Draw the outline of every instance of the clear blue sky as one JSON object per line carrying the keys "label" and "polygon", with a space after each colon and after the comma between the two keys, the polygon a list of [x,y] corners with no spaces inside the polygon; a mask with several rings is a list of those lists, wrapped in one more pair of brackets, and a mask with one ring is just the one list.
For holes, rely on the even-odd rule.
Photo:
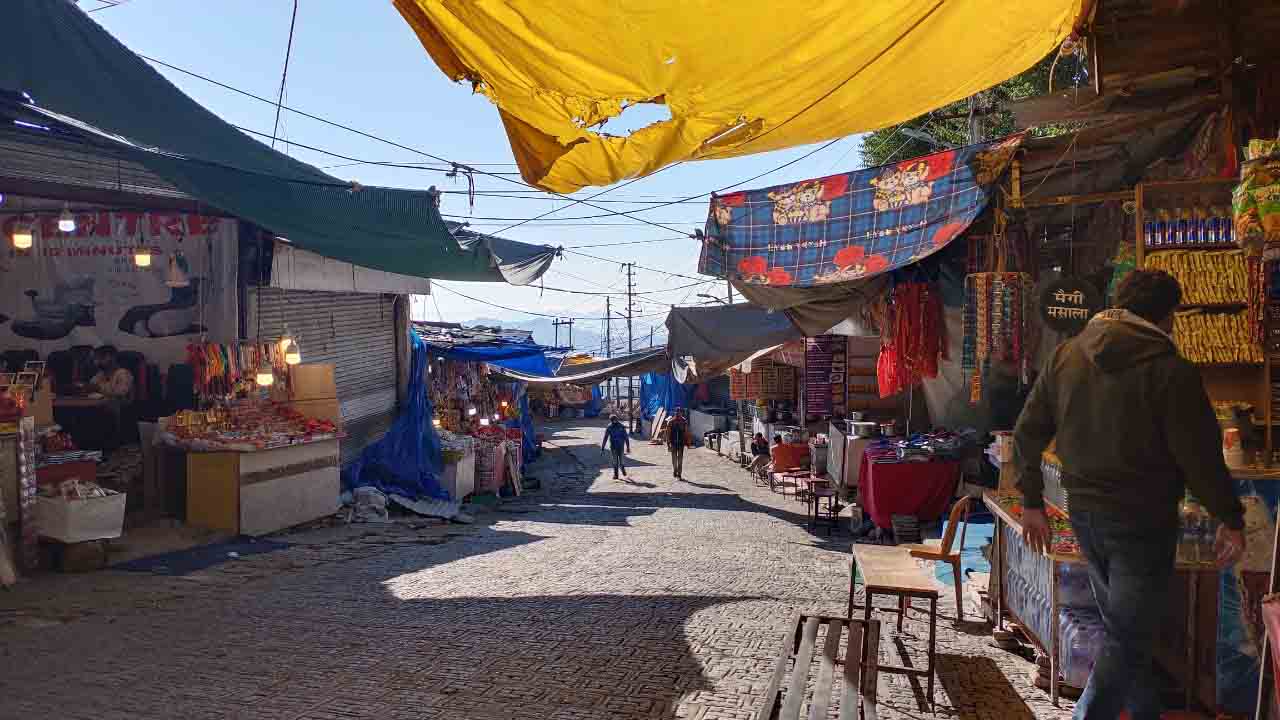
{"label": "clear blue sky", "polygon": [[[517,172],[497,112],[487,100],[444,78],[389,0],[301,0],[288,76],[285,104],[445,157],[496,172]],[[102,0],[79,0],[92,17],[132,50],[200,73],[264,97],[276,97],[293,2],[287,0],[127,0],[113,8]],[[682,165],[604,196],[601,200],[658,200],[689,196],[726,186],[771,169],[813,148],[797,148],[768,154]],[[621,217],[592,221],[530,223],[503,234],[516,240],[567,246],[670,238],[673,233]],[[468,295],[522,310],[585,317],[603,317],[604,298],[493,284],[444,283]],[[285,112],[281,136],[357,158],[377,161],[422,162],[426,158]],[[466,191],[465,179],[451,180],[439,173],[372,166],[328,167],[345,162],[294,147],[290,153],[339,177],[374,185]],[[270,133],[275,108],[163,68],[157,69],[203,105],[234,124]],[[583,249],[590,254],[696,276],[697,244],[686,239],[669,242]],[[547,286],[596,291],[625,289],[621,266],[566,254],[544,278]],[[746,187],[759,187],[861,167],[856,135]],[[528,218],[567,203],[545,194],[535,200],[479,197],[472,212],[465,194],[449,194],[442,212],[463,216]],[[520,320],[529,316],[501,311],[438,289],[434,298],[445,320],[464,321],[479,317]],[[644,218],[693,230],[705,222],[706,200],[649,211]],[[670,304],[700,303],[697,292],[725,293],[723,281],[701,287],[646,296],[637,313],[661,313]],[[691,280],[640,270],[636,278],[639,291],[687,285]],[[518,186],[492,178],[476,177],[479,191],[521,191]],[[563,210],[552,218],[600,214],[598,210],[580,204]],[[476,219],[471,223],[477,231],[496,232],[511,223]],[[608,204],[609,209],[632,210],[636,205]],[[637,321],[643,329],[662,318]]]}

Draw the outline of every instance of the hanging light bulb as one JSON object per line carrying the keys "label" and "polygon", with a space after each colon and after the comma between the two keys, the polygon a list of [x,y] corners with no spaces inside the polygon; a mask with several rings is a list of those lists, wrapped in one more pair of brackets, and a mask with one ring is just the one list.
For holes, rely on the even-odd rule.
{"label": "hanging light bulb", "polygon": [[73,233],[76,229],[76,223],[74,217],[68,206],[65,202],[57,224],[59,231],[66,233]]}
{"label": "hanging light bulb", "polygon": [[269,366],[264,366],[259,368],[255,376],[256,384],[261,387],[267,387],[273,385],[275,377],[273,369]]}
{"label": "hanging light bulb", "polygon": [[295,339],[291,337],[286,337],[283,342],[283,354],[286,365],[296,365],[301,363],[301,358],[300,349]]}
{"label": "hanging light bulb", "polygon": [[500,421],[500,415],[496,413],[495,413],[493,417],[493,420],[498,421]]}
{"label": "hanging light bulb", "polygon": [[433,426],[436,427],[441,427],[441,420],[438,418],[433,418]]}
{"label": "hanging light bulb", "polygon": [[468,415],[471,416],[475,416],[477,413],[477,409],[473,407],[468,410]]}
{"label": "hanging light bulb", "polygon": [[504,400],[502,401],[501,402],[501,407],[504,408],[508,407],[508,401]]}
{"label": "hanging light bulb", "polygon": [[480,425],[484,427],[488,427],[490,424],[490,420],[487,418],[482,418],[480,421]]}
{"label": "hanging light bulb", "polygon": [[149,247],[140,246],[135,248],[134,257],[135,266],[143,268],[150,267],[152,262],[152,255]]}
{"label": "hanging light bulb", "polygon": [[31,225],[18,223],[14,228],[12,235],[12,240],[13,246],[17,249],[28,249],[33,246],[34,237]]}

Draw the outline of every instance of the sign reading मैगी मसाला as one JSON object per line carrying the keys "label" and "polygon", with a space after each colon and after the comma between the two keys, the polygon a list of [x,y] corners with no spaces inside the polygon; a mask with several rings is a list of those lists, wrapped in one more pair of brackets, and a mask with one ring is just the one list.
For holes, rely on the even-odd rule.
{"label": "sign reading \u092e\u0948\u0917\u0940 \u092e\u0938\u093e\u0932\u093e", "polygon": [[1101,309],[1101,295],[1089,282],[1068,276],[1047,282],[1040,294],[1041,316],[1046,325],[1056,331],[1073,335],[1081,331],[1092,316]]}

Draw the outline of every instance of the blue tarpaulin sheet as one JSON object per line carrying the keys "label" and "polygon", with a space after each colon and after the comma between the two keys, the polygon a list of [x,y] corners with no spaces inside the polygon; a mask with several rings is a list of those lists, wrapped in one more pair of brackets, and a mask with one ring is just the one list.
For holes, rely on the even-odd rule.
{"label": "blue tarpaulin sheet", "polygon": [[651,373],[641,375],[640,397],[642,418],[651,420],[659,408],[663,408],[668,413],[677,408],[688,408],[695,386],[680,385],[670,373]]}
{"label": "blue tarpaulin sheet", "polygon": [[459,362],[483,362],[530,375],[549,376],[553,374],[546,357],[544,346],[524,343],[511,343],[509,344],[491,344],[445,347],[427,345],[429,355]]}
{"label": "blue tarpaulin sheet", "polygon": [[591,399],[584,409],[584,416],[590,418],[594,418],[599,416],[603,408],[604,402],[602,393],[599,385],[594,385],[591,390]]}
{"label": "blue tarpaulin sheet", "polygon": [[448,492],[443,489],[438,480],[442,467],[441,445],[430,420],[433,411],[425,385],[425,368],[430,355],[427,344],[411,331],[409,337],[411,344],[411,365],[408,404],[381,439],[365,448],[356,460],[342,471],[343,488],[349,490],[357,487],[372,486],[387,494],[398,494],[413,500],[425,498],[449,499]]}

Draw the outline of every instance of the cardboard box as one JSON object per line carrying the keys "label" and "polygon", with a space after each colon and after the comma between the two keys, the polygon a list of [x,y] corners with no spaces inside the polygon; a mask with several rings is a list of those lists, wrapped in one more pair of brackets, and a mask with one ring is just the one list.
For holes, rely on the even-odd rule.
{"label": "cardboard box", "polygon": [[119,537],[122,533],[127,494],[120,493],[104,497],[79,500],[67,500],[60,498],[37,497],[35,509],[36,525],[41,536],[67,543],[74,543]]}
{"label": "cardboard box", "polygon": [[325,363],[313,363],[290,366],[290,384],[292,391],[292,400],[299,401],[333,399],[337,397],[336,386],[334,376],[334,365]]}
{"label": "cardboard box", "polygon": [[308,418],[333,422],[340,430],[342,426],[342,419],[339,401],[335,398],[320,399],[293,401],[290,406]]}

